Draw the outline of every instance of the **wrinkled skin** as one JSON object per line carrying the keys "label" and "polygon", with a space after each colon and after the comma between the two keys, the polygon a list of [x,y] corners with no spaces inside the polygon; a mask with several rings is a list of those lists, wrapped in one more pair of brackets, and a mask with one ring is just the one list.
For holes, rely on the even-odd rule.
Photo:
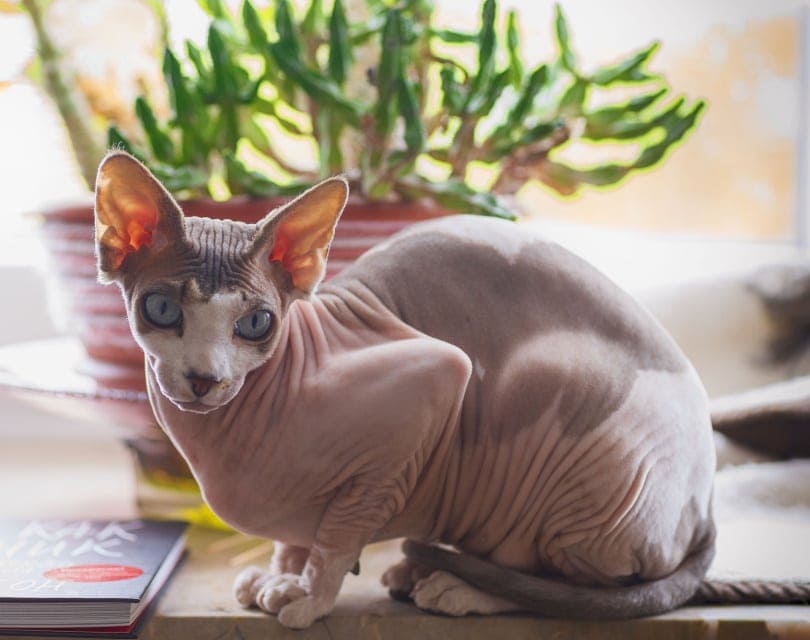
{"label": "wrinkled skin", "polygon": [[[418,225],[369,253],[313,294],[319,277],[297,269],[322,268],[323,260],[281,259],[254,269],[249,290],[274,312],[276,323],[264,346],[243,345],[229,334],[232,322],[247,310],[238,285],[216,289],[224,303],[206,314],[194,307],[214,299],[204,284],[211,267],[177,268],[179,250],[158,255],[120,273],[100,267],[122,285],[134,333],[146,352],[149,395],[158,420],[189,463],[211,509],[239,531],[280,541],[268,570],[250,569],[238,577],[234,591],[239,602],[275,613],[286,627],[303,628],[331,611],[343,579],[367,543],[397,537],[443,542],[521,572],[562,577],[578,584],[617,585],[660,578],[673,572],[711,526],[710,501],[714,458],[705,394],[693,369],[658,324],[628,296],[577,257],[508,223],[469,217]],[[420,607],[452,614],[506,612],[516,605],[467,585],[457,578],[404,561],[387,571],[383,580],[394,591],[409,593]],[[174,334],[144,328],[137,301],[156,283],[186,280],[197,282],[197,289],[181,300],[188,324]],[[182,370],[182,353],[194,354],[194,367],[219,380],[209,394],[194,400]],[[272,216],[275,232],[242,228],[252,257],[257,242],[267,242],[272,256],[293,213]],[[221,227],[198,219],[185,219],[185,238],[217,238]],[[103,182],[96,209],[102,222],[117,180],[133,180],[128,170]],[[217,357],[236,370],[225,376],[215,370]],[[153,204],[166,208],[159,186],[155,192]],[[210,329],[222,325],[225,338]]]}

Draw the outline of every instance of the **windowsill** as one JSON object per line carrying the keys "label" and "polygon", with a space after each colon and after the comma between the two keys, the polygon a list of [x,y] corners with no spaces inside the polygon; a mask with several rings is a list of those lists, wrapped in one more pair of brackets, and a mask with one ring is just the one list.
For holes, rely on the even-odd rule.
{"label": "windowsill", "polygon": [[[798,638],[810,636],[810,606],[687,607],[653,618],[613,622],[593,622],[545,619],[525,614],[454,618],[427,614],[408,604],[392,601],[378,581],[383,571],[400,557],[396,541],[367,547],[361,560],[361,575],[347,577],[333,614],[304,631],[295,633],[296,638],[366,639],[389,638],[530,638],[561,637],[590,638],[620,637],[628,639],[658,637],[721,638],[790,636]],[[167,586],[139,633],[140,640],[216,638],[264,639],[293,636],[274,618],[258,611],[240,609],[230,589],[235,575],[247,564],[265,564],[267,554],[240,561],[236,556],[256,547],[257,541],[193,526],[189,535],[189,554]],[[121,452],[104,443],[91,454],[55,441],[43,449],[16,447],[0,451],[0,486],[8,487],[8,476],[12,474],[20,487],[27,487],[25,504],[17,499],[17,511],[9,510],[9,494],[0,496],[0,511],[14,515],[62,517],[127,517],[132,515],[131,483],[122,470]],[[790,566],[790,548],[795,556],[810,533],[810,514],[776,517],[767,514],[737,519],[721,530],[718,558],[728,563],[738,563],[757,548],[760,562]],[[75,474],[69,486],[60,482],[59,506],[32,463],[41,464],[57,458],[77,464],[82,458],[82,474]],[[803,558],[795,558],[798,572]]]}
{"label": "windowsill", "polygon": [[658,233],[616,229],[597,228],[551,220],[532,219],[525,224],[584,258],[610,277],[623,288],[637,295],[642,295],[650,289],[673,286],[687,282],[720,278],[750,270],[769,263],[788,261],[808,256],[808,252],[790,241],[763,241],[668,233]]}

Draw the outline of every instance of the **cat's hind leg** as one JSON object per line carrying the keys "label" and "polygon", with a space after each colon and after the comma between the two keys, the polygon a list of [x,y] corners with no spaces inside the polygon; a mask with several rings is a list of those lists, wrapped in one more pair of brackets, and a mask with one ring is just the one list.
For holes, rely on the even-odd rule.
{"label": "cat's hind leg", "polygon": [[473,613],[478,614],[490,614],[519,611],[521,607],[515,603],[482,591],[454,575],[443,571],[435,571],[417,582],[411,592],[411,596],[415,604],[421,609],[453,616],[461,616]]}

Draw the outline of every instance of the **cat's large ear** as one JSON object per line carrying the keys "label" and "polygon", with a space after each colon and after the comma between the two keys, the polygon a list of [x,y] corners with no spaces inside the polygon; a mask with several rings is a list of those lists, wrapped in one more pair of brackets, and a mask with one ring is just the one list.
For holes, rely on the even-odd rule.
{"label": "cat's large ear", "polygon": [[98,262],[99,278],[102,282],[111,282],[126,270],[130,256],[151,252],[156,254],[182,237],[184,233],[183,213],[173,198],[148,169],[132,156],[123,152],[111,152],[100,164],[96,182],[95,207],[95,237]]}
{"label": "cat's large ear", "polygon": [[349,188],[346,180],[340,176],[326,180],[313,187],[283,207],[270,213],[259,225],[259,230],[253,248],[263,259],[280,264],[289,275],[295,288],[306,294],[312,293],[325,274],[328,251],[334,235],[335,227],[348,199]]}

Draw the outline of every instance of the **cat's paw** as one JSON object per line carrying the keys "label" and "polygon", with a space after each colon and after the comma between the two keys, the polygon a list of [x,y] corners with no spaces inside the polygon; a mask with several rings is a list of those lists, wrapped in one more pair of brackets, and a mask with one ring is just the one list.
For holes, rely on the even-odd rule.
{"label": "cat's paw", "polygon": [[262,583],[255,596],[255,605],[268,613],[277,614],[287,605],[308,595],[308,586],[302,575],[292,574],[273,575]]}
{"label": "cat's paw", "polygon": [[518,610],[517,605],[506,600],[481,591],[454,575],[443,571],[436,571],[427,577],[418,581],[411,593],[414,603],[421,609],[453,616],[462,616],[471,613],[488,614]]}
{"label": "cat's paw", "polygon": [[239,604],[243,607],[249,607],[254,606],[257,592],[270,576],[268,572],[262,570],[255,566],[251,566],[246,568],[238,574],[234,581],[233,588],[234,595]]}
{"label": "cat's paw", "polygon": [[308,627],[317,620],[330,613],[334,606],[334,601],[329,599],[319,598],[312,596],[307,596],[296,600],[282,608],[278,615],[279,622],[286,627],[294,629],[303,629]]}
{"label": "cat's paw", "polygon": [[387,587],[391,596],[395,599],[400,600],[406,600],[410,599],[410,594],[417,582],[431,574],[435,570],[424,565],[416,563],[406,558],[388,568],[382,575],[381,580],[383,586]]}

